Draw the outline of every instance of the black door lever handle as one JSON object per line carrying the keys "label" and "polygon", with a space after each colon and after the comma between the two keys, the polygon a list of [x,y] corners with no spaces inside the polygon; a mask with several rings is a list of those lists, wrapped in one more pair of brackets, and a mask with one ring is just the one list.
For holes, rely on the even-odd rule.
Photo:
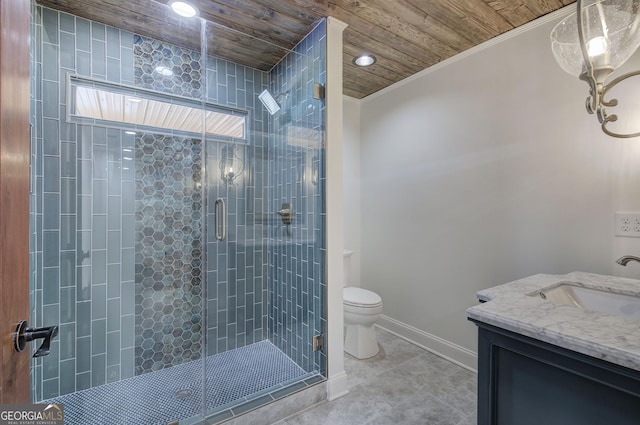
{"label": "black door lever handle", "polygon": [[24,350],[28,342],[38,339],[45,339],[33,355],[33,357],[40,357],[48,355],[50,352],[50,345],[53,338],[58,335],[58,326],[35,328],[28,328],[28,321],[20,321],[17,326],[16,331],[14,334],[14,348],[18,353]]}

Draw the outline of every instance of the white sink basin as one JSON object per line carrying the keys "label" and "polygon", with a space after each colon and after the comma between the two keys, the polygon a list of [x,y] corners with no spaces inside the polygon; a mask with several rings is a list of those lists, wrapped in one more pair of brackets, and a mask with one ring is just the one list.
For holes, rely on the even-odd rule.
{"label": "white sink basin", "polygon": [[565,305],[584,309],[621,317],[636,319],[640,319],[640,297],[632,295],[589,288],[584,287],[572,282],[563,282],[526,295],[536,296],[559,305]]}

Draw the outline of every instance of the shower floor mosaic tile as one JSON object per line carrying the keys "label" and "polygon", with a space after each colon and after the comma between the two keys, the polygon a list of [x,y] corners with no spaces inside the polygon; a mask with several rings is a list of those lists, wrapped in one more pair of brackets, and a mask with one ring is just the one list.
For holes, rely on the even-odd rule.
{"label": "shower floor mosaic tile", "polygon": [[206,385],[206,405],[208,414],[235,406],[283,389],[288,385],[310,376],[281,351],[268,341],[264,341],[208,357],[205,361],[199,360],[70,394],[40,402],[64,404],[65,425],[116,425],[120,424],[135,425],[166,424],[178,419],[200,416],[202,409],[202,390]]}

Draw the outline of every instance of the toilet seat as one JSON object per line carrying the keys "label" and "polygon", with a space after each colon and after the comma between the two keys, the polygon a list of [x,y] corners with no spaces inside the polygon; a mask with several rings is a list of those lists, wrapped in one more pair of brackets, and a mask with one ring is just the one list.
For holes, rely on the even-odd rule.
{"label": "toilet seat", "polygon": [[382,298],[376,293],[362,288],[354,287],[346,287],[343,292],[344,306],[353,307],[361,309],[379,309],[382,305]]}
{"label": "toilet seat", "polygon": [[343,309],[344,307],[345,318],[347,314],[354,314],[363,318],[368,317],[376,316],[381,314],[383,310],[383,306],[382,303],[377,305],[364,307],[360,306],[356,306],[344,303]]}

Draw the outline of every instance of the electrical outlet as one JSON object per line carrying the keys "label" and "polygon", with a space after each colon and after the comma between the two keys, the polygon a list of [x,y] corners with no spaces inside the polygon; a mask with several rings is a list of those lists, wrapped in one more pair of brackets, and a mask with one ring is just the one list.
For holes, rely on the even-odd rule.
{"label": "electrical outlet", "polygon": [[615,217],[615,235],[623,237],[640,237],[640,213],[630,213],[616,212]]}

